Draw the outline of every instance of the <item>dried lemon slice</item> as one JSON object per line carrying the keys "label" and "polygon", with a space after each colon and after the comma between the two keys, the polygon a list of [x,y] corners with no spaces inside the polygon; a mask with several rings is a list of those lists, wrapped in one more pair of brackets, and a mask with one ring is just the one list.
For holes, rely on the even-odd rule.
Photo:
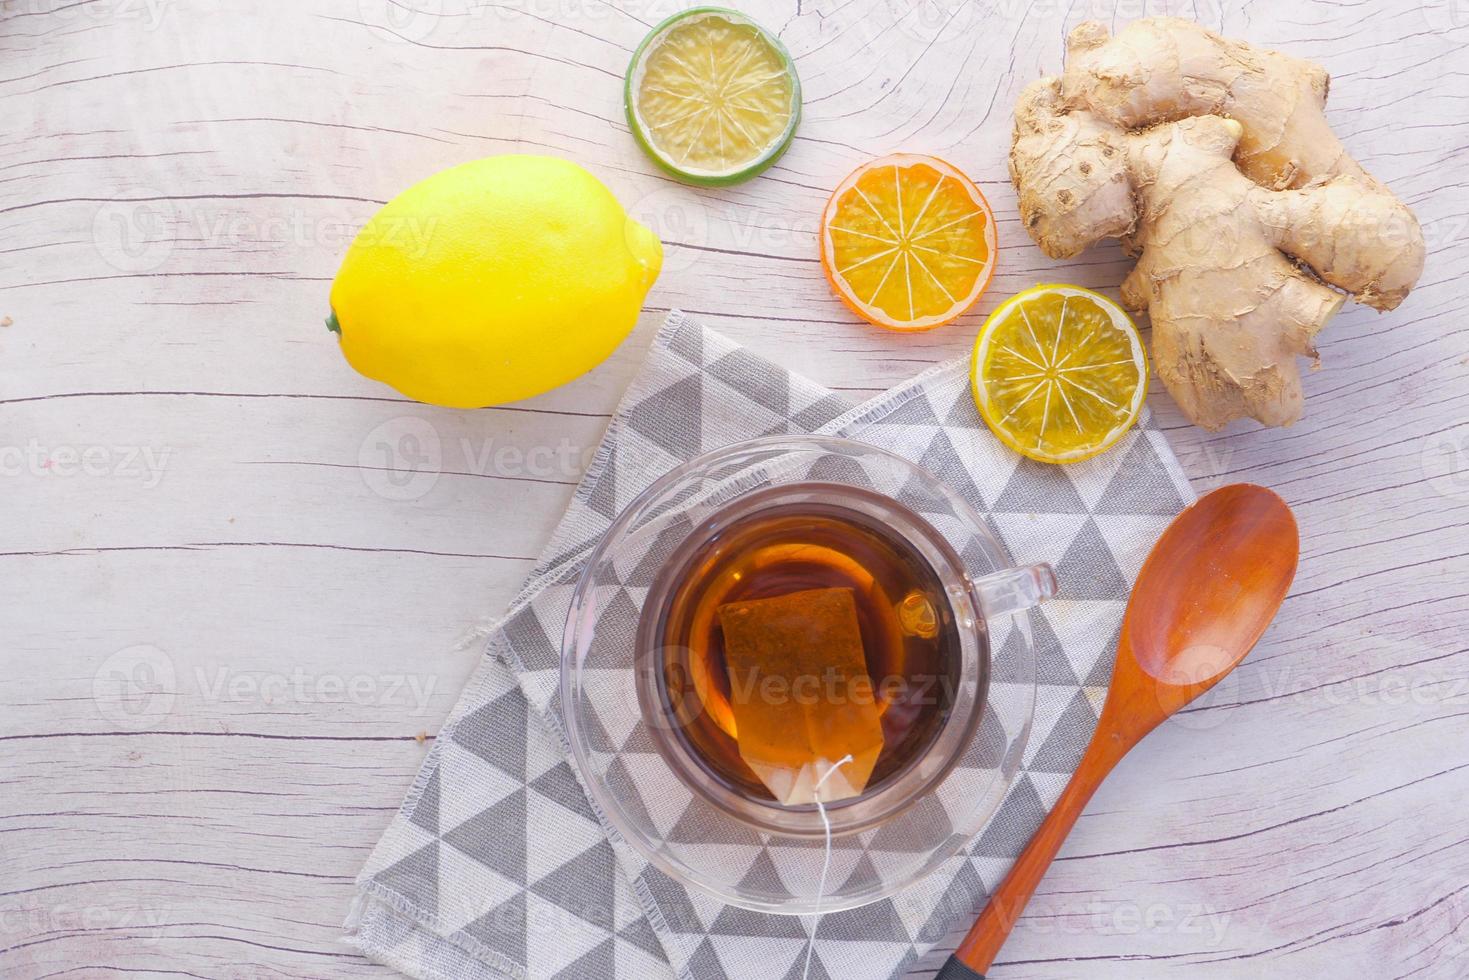
{"label": "dried lemon slice", "polygon": [[1075,286],[1046,284],[1023,291],[1001,305],[987,320],[976,342],[972,367],[973,393],[980,413],[997,437],[1021,454],[1045,463],[1069,463],[1095,456],[1117,442],[1138,417],[1147,391],[1148,367],[1140,335],[1128,315],[1106,296]]}

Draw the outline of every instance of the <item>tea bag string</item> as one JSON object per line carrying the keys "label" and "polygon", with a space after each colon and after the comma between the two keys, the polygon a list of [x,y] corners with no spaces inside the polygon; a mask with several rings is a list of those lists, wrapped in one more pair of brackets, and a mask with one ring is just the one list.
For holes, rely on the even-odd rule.
{"label": "tea bag string", "polygon": [[808,980],[814,946],[822,915],[821,904],[824,897],[832,850],[832,835],[830,822],[824,805],[820,798],[821,787],[832,774],[843,765],[853,761],[853,756],[849,753],[828,768],[826,772],[818,779],[813,788],[813,796],[824,830],[824,847],[823,862],[818,884],[812,929],[807,948],[802,976],[802,980]]}

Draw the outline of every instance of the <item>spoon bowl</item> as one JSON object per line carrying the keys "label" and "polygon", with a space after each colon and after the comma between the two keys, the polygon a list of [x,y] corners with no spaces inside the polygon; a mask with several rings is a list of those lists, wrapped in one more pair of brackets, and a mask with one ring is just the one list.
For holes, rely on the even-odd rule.
{"label": "spoon bowl", "polygon": [[[1240,663],[1263,634],[1282,603],[1293,580],[1299,554],[1299,534],[1292,511],[1276,493],[1258,486],[1243,484],[1223,487],[1199,499],[1168,526],[1141,569],[1124,617],[1112,690],[1117,691],[1119,674],[1124,676],[1129,687],[1146,689],[1151,681],[1156,708],[1146,732],[1214,685]],[[1150,716],[1133,703],[1131,723],[1136,726]],[[1131,676],[1134,665],[1141,677]]]}
{"label": "spoon bowl", "polygon": [[1251,484],[1225,486],[1199,499],[1171,522],[1143,565],[1124,615],[1113,674],[1099,724],[1072,778],[967,935],[934,980],[981,980],[1087,802],[1110,771],[1146,734],[1217,683],[1242,661],[1274,618],[1293,581],[1299,555],[1299,533],[1290,508],[1274,492]]}

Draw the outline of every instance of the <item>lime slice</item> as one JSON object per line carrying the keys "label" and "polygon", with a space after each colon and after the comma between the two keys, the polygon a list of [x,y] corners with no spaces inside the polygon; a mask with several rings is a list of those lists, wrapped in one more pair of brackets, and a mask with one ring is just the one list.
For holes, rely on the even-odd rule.
{"label": "lime slice", "polygon": [[753,177],[774,163],[791,143],[800,113],[800,85],[789,54],[779,40],[738,11],[701,6],[673,15],[655,27],[636,50],[626,76],[625,107],[634,137],[659,166],[682,180],[705,186],[731,185]]}
{"label": "lime slice", "polygon": [[1002,442],[1029,458],[1048,463],[1069,463],[1089,458],[1113,446],[1135,422],[1141,410],[1147,390],[1148,366],[1140,336],[1127,314],[1109,298],[1078,286],[1043,284],[1017,294],[991,313],[976,342],[972,367],[972,388],[981,416]]}

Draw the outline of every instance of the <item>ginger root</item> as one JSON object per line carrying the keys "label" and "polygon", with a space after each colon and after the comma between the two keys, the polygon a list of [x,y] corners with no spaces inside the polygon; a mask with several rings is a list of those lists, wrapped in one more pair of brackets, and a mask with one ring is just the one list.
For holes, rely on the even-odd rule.
{"label": "ginger root", "polygon": [[1188,21],[1157,17],[1135,23],[1111,39],[1098,23],[1083,23],[1068,38],[1068,64],[1062,78],[1044,78],[1026,88],[1017,104],[1010,167],[1024,225],[1048,256],[1069,258],[1105,238],[1118,237],[1139,262],[1121,286],[1124,305],[1151,315],[1156,371],[1191,422],[1214,430],[1243,415],[1269,425],[1288,425],[1301,415],[1302,395],[1296,357],[1316,357],[1311,341],[1345,299],[1326,283],[1381,311],[1395,308],[1422,274],[1425,244],[1413,213],[1350,158],[1323,118],[1328,77],[1318,66],[1219,37]]}
{"label": "ginger root", "polygon": [[1222,37],[1191,21],[1169,17],[1139,19],[1111,38],[1101,22],[1091,21],[1078,25],[1067,38],[1067,66],[1060,83],[1068,105],[1084,108],[1121,129],[1135,129],[1197,115],[1219,115],[1235,119],[1245,128],[1234,158],[1241,171],[1257,183],[1274,188],[1301,187],[1315,178],[1342,175],[1370,179],[1337,138],[1323,115],[1330,77],[1320,65]]}

